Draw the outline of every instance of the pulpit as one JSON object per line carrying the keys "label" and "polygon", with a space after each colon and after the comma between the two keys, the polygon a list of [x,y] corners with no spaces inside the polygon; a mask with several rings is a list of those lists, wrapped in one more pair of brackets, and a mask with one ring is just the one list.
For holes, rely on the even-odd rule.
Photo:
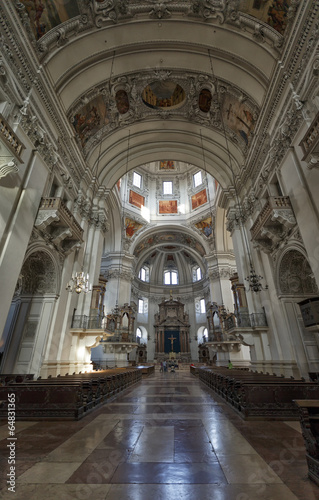
{"label": "pulpit", "polygon": [[191,358],[190,353],[189,332],[190,328],[188,314],[184,312],[184,304],[180,302],[179,298],[174,300],[171,292],[169,300],[162,299],[164,300],[159,304],[159,313],[155,314],[155,321],[154,325],[155,331],[155,340],[156,344],[155,351],[155,359],[172,358],[177,358],[184,362],[188,362]]}

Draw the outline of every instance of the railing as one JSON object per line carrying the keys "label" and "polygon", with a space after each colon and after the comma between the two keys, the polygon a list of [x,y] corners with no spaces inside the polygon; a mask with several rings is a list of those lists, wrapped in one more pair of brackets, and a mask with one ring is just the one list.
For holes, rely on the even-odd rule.
{"label": "railing", "polygon": [[262,227],[265,225],[273,211],[273,210],[278,209],[291,209],[290,199],[288,196],[284,197],[278,197],[270,197],[267,201],[250,230],[252,235],[253,240],[257,236]]}
{"label": "railing", "polygon": [[262,327],[266,327],[268,326],[266,317],[265,313],[241,313],[239,314],[230,316],[226,319],[224,323],[226,332],[227,331],[237,327],[241,328]]}
{"label": "railing", "polygon": [[62,199],[58,197],[54,198],[50,197],[51,198],[42,198],[41,203],[39,209],[50,210],[55,210],[60,211],[64,218],[70,222],[76,229],[81,237],[83,233],[83,229],[82,228],[65,204]]}
{"label": "railing", "polygon": [[9,125],[7,123],[3,116],[0,113],[0,136],[5,142],[11,151],[13,151],[16,156],[20,159],[20,157],[21,153],[24,148],[24,146],[20,141]]}
{"label": "railing", "polygon": [[71,328],[88,329],[104,329],[103,325],[102,327],[103,317],[99,316],[98,316],[97,316],[75,315],[72,321]]}
{"label": "railing", "polygon": [[108,337],[104,340],[100,342],[113,343],[123,342],[128,343],[135,343],[140,344],[140,338],[133,335],[123,334],[117,334]]}
{"label": "railing", "polygon": [[314,147],[318,141],[319,135],[319,113],[317,113],[317,114],[300,144],[303,150],[304,154],[303,160],[305,160],[307,156],[314,148]]}

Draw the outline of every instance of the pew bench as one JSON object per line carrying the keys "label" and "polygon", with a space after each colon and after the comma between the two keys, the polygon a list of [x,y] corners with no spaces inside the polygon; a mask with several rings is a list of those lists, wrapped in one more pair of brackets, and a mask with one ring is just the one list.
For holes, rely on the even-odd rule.
{"label": "pew bench", "polygon": [[245,372],[237,370],[229,370],[225,368],[220,368],[214,369],[202,367],[198,369],[200,380],[213,390],[229,404],[240,416],[246,420],[268,419],[269,420],[298,420],[298,411],[292,400],[304,398],[312,400],[319,399],[319,385],[314,382],[307,382],[303,380],[288,379],[260,373]]}
{"label": "pew bench", "polygon": [[299,413],[301,428],[304,440],[306,451],[306,456],[308,467],[308,477],[312,480],[319,486],[319,400],[294,400]]}
{"label": "pew bench", "polygon": [[16,420],[37,420],[80,419],[88,413],[106,402],[109,397],[113,396],[131,385],[141,380],[142,374],[140,370],[129,367],[128,369],[124,368],[110,369],[94,372],[52,377],[46,379],[30,380],[26,377],[24,381],[18,383],[10,379],[5,386],[0,387],[0,400],[4,400],[4,404],[0,411],[0,419],[7,418],[8,394],[15,393]]}

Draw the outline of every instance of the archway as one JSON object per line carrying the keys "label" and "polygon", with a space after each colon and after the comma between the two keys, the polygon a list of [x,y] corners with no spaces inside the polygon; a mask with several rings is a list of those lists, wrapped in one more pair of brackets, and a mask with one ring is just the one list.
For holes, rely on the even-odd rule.
{"label": "archway", "polygon": [[2,372],[13,373],[29,373],[38,374],[45,354],[44,352],[54,310],[58,296],[59,282],[57,263],[52,254],[45,249],[30,249],[22,268],[10,309],[5,328],[5,334],[6,342],[2,364]]}

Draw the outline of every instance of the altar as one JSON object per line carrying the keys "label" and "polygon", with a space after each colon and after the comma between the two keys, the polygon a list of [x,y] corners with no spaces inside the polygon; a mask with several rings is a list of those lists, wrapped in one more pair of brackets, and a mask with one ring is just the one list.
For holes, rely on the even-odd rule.
{"label": "altar", "polygon": [[164,300],[159,304],[159,313],[155,314],[155,320],[154,324],[155,332],[155,358],[159,360],[167,358],[172,359],[178,359],[187,362],[191,359],[190,351],[189,334],[190,327],[188,314],[184,312],[184,304],[178,299],[174,301],[171,291],[169,300],[162,299]]}

